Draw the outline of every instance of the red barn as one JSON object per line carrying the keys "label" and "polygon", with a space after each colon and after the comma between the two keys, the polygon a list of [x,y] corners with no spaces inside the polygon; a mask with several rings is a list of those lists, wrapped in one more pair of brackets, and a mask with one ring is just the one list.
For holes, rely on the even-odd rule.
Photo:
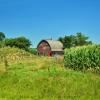
{"label": "red barn", "polygon": [[52,40],[43,40],[41,41],[40,41],[37,47],[37,51],[38,55],[49,56],[62,55],[63,53],[63,45],[60,41]]}

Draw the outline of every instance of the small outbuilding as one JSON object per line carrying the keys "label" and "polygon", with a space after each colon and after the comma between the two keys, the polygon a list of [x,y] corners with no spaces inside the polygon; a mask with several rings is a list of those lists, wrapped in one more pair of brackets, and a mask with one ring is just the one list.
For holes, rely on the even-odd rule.
{"label": "small outbuilding", "polygon": [[42,42],[41,40],[37,46],[37,51],[38,55],[49,56],[62,55],[63,55],[63,45],[60,41],[54,40],[42,40]]}

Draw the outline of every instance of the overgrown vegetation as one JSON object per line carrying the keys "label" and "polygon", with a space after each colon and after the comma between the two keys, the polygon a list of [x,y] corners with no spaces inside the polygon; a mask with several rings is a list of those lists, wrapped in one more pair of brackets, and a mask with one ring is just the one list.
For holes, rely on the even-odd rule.
{"label": "overgrown vegetation", "polygon": [[18,59],[20,59],[18,60],[23,59],[28,57],[32,57],[33,55],[28,52],[27,52],[24,50],[14,47],[5,47],[0,49],[0,55],[1,53],[0,57],[0,61],[1,61],[3,56],[6,55],[7,59],[10,61],[16,60],[15,61]]}
{"label": "overgrown vegetation", "polygon": [[[100,96],[100,77],[89,73],[84,74],[80,72],[75,72],[70,70],[60,69],[56,67],[51,67],[49,70],[45,69],[41,69],[37,71],[30,71],[29,69],[25,69],[28,67],[23,63],[20,65],[14,65],[10,66],[9,72],[4,74],[1,74],[0,77],[0,97],[1,99],[14,100],[26,100],[24,99],[31,100],[69,100],[91,100],[99,100]],[[34,68],[34,65],[33,66]]]}
{"label": "overgrown vegetation", "polygon": [[100,70],[100,45],[89,45],[87,46],[78,47],[74,48],[66,49],[65,52],[64,59],[65,67],[67,67],[75,69],[83,70],[84,69],[88,69],[92,68]]}
{"label": "overgrown vegetation", "polygon": [[[17,62],[24,59],[28,58],[32,58],[34,56],[32,55],[28,52],[27,52],[24,50],[19,49],[14,47],[13,48],[9,47],[3,47],[5,48],[1,48],[0,51],[0,65],[1,65],[5,68],[2,70],[6,71],[8,70],[8,67],[10,63]],[[0,69],[1,70],[3,69]]]}
{"label": "overgrown vegetation", "polygon": [[[41,57],[34,56],[30,57],[29,54],[27,58],[18,60],[18,59],[13,60],[13,62],[10,61],[9,63],[8,70],[6,73],[4,73],[2,64],[1,66],[0,64],[0,73],[0,99],[3,100],[3,99],[6,100],[91,100],[91,99],[95,100],[99,100],[100,96],[100,77],[91,73],[84,73],[75,71],[68,69],[66,70],[60,62],[61,62],[61,59],[58,59],[58,62],[55,58]],[[17,51],[18,53],[17,49],[13,49],[13,52]],[[19,54],[22,55],[22,53]]]}

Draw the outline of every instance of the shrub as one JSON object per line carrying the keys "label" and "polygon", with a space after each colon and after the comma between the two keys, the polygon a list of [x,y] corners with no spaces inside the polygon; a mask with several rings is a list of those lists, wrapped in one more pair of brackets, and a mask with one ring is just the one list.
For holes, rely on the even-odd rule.
{"label": "shrub", "polygon": [[93,68],[99,67],[100,69],[100,45],[89,45],[87,46],[77,47],[75,48],[65,49],[64,59],[64,63],[65,67],[69,67],[75,69],[81,69],[79,70]]}
{"label": "shrub", "polygon": [[37,49],[35,48],[29,48],[28,51],[29,52],[32,54],[36,55],[37,53]]}
{"label": "shrub", "polygon": [[15,47],[26,50],[31,46],[31,41],[25,37],[19,37],[15,38],[10,38],[5,40],[5,44],[6,46]]}

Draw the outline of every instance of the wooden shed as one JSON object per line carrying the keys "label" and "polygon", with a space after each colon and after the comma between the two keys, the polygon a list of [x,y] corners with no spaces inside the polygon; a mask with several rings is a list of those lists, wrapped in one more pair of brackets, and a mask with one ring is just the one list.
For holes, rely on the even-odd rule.
{"label": "wooden shed", "polygon": [[42,40],[42,42],[41,40],[37,46],[37,51],[38,55],[49,56],[62,55],[63,53],[63,45],[60,41],[54,40]]}

